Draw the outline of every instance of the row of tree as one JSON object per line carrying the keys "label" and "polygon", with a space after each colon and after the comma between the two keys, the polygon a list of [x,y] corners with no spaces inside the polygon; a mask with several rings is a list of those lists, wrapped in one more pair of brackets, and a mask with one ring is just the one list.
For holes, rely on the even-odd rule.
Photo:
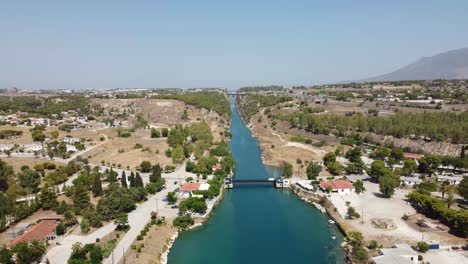
{"label": "row of tree", "polygon": [[464,132],[468,130],[468,112],[457,113],[451,112],[446,112],[442,113],[436,112],[414,113],[405,113],[399,112],[385,117],[364,115],[360,113],[356,113],[350,116],[346,116],[328,113],[319,115],[302,111],[286,115],[277,114],[275,117],[282,120],[287,120],[292,127],[296,127],[304,129],[316,134],[328,134],[333,133],[340,137],[348,135],[354,132],[370,132],[383,135],[390,135],[398,138],[409,137],[423,137],[427,139],[438,141],[450,141],[454,143],[464,143],[468,142],[468,134]]}

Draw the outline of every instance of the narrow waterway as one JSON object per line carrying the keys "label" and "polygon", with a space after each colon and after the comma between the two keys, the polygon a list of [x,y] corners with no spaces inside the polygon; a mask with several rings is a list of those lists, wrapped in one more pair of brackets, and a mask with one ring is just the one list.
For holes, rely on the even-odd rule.
{"label": "narrow waterway", "polygon": [[[212,216],[204,226],[181,234],[174,244],[169,255],[169,264],[204,263],[204,264],[219,263],[227,264],[234,263],[271,263],[343,263],[344,252],[338,247],[343,238],[336,228],[328,224],[326,216],[310,205],[303,202],[293,193],[287,190],[277,190],[269,185],[259,185],[237,186],[232,190],[227,190],[223,200],[214,211]],[[236,178],[264,178],[273,177],[275,169],[265,167],[261,160],[261,153],[256,140],[252,137],[250,132],[241,119],[234,103],[234,99],[230,98],[232,113],[231,131],[232,135],[230,146],[233,155],[236,161]],[[331,238],[335,233],[336,241]]]}

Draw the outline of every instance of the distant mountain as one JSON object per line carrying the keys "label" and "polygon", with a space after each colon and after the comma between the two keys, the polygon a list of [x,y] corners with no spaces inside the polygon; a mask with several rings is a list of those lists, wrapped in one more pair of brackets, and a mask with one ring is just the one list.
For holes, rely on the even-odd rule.
{"label": "distant mountain", "polygon": [[461,49],[453,50],[438,54],[431,57],[425,57],[413,63],[395,71],[382,75],[363,80],[364,81],[386,81],[409,80],[421,80],[444,79],[468,79],[468,48],[463,48]]}

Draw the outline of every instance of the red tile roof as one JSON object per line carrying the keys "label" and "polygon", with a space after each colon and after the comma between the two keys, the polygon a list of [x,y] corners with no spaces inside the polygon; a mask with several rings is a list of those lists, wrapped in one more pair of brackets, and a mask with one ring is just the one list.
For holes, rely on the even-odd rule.
{"label": "red tile roof", "polygon": [[222,165],[218,163],[212,166],[212,170],[221,170],[222,169]]}
{"label": "red tile roof", "polygon": [[404,158],[409,159],[415,159],[417,160],[423,157],[423,155],[422,154],[410,153],[404,153]]}
{"label": "red tile roof", "polygon": [[13,247],[17,245],[17,244],[21,242],[25,242],[40,241],[55,233],[55,229],[57,224],[57,220],[43,220],[38,224],[34,226],[18,237],[14,240],[8,243],[6,247]]}
{"label": "red tile roof", "polygon": [[320,186],[322,189],[326,189],[330,186],[331,186],[333,190],[344,189],[354,189],[354,188],[353,184],[345,180],[339,180],[335,181],[322,181],[320,182]]}
{"label": "red tile roof", "polygon": [[180,191],[184,191],[188,192],[195,191],[199,190],[201,184],[199,183],[184,183],[186,184],[182,184],[180,188]]}

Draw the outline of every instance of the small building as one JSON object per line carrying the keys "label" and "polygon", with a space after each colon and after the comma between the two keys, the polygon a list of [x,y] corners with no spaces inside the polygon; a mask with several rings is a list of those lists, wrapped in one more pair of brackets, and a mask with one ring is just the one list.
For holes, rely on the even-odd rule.
{"label": "small building", "polygon": [[344,180],[337,180],[335,181],[320,181],[320,188],[324,191],[332,190],[331,191],[331,192],[335,192],[342,195],[347,195],[355,192],[355,188],[353,184],[348,181]]}
{"label": "small building", "polygon": [[195,191],[197,191],[208,190],[210,185],[206,183],[183,183],[179,189],[179,192],[191,193]]}
{"label": "small building", "polygon": [[78,143],[81,142],[81,139],[77,137],[71,137],[67,136],[63,138],[63,142],[70,144]]}
{"label": "small building", "polygon": [[68,144],[67,143],[66,148],[67,152],[76,152],[77,150],[76,146]]}
{"label": "small building", "polygon": [[55,230],[58,222],[64,219],[60,216],[53,216],[41,218],[41,222],[35,225],[26,231],[11,242],[7,243],[7,248],[11,248],[22,242],[26,242],[39,241],[50,240],[55,238]]}
{"label": "small building", "polygon": [[396,244],[391,248],[384,248],[380,249],[380,254],[382,255],[372,258],[373,263],[378,264],[418,264],[418,255],[409,245],[405,244]]}
{"label": "small building", "polygon": [[17,225],[11,228],[7,231],[7,235],[13,239],[14,239],[19,236],[23,234],[27,227],[28,228],[30,225],[30,223],[18,223]]}
{"label": "small building", "polygon": [[450,183],[448,184],[455,185],[459,185],[462,180],[463,180],[463,176],[459,176],[453,175],[454,176],[444,175],[439,175],[441,176],[437,176],[437,181],[442,182],[446,181]]}
{"label": "small building", "polygon": [[400,178],[400,182],[401,186],[403,184],[408,186],[412,186],[416,184],[420,184],[422,181],[422,180],[416,177],[412,177],[402,176]]}
{"label": "small building", "polygon": [[212,171],[214,172],[218,170],[222,170],[222,165],[219,163],[217,163],[212,166]]}
{"label": "small building", "polygon": [[421,159],[424,155],[415,153],[404,153],[404,158],[407,159],[417,160]]}
{"label": "small building", "polygon": [[39,151],[43,150],[43,146],[39,144],[27,144],[29,145],[25,145],[27,151],[31,151],[36,152],[34,151]]}

